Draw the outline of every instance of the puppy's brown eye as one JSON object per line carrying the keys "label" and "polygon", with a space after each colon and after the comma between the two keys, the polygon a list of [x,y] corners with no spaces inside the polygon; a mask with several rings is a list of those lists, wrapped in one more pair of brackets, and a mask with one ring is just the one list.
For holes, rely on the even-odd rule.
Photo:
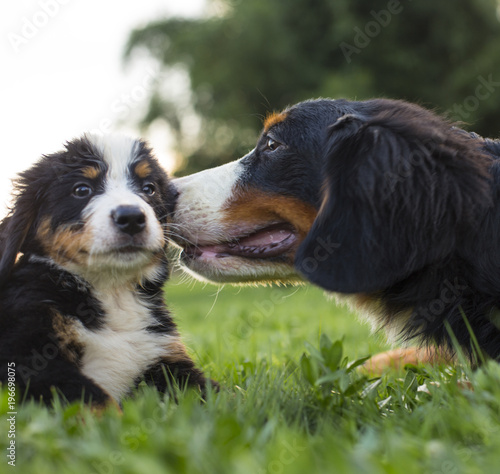
{"label": "puppy's brown eye", "polygon": [[266,148],[269,150],[273,151],[277,149],[281,144],[275,140],[271,138],[268,138],[266,144]]}
{"label": "puppy's brown eye", "polygon": [[93,193],[93,189],[88,185],[84,184],[77,184],[73,189],[73,195],[76,197],[80,198],[84,198],[89,196]]}
{"label": "puppy's brown eye", "polygon": [[153,184],[147,184],[143,186],[142,190],[144,194],[151,196],[155,193],[155,188]]}

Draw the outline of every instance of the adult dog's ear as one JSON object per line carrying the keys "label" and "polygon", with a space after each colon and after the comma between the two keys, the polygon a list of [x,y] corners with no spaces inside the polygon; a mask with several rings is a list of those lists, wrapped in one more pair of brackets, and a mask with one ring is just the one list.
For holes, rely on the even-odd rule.
{"label": "adult dog's ear", "polygon": [[20,193],[17,198],[12,211],[10,215],[3,220],[0,225],[0,287],[3,286],[8,278],[28,233],[35,220],[37,213],[36,196],[31,196],[28,189],[21,190],[23,186],[18,186]]}
{"label": "adult dog's ear", "polygon": [[472,138],[425,109],[399,101],[375,101],[371,115],[348,115],[341,118],[330,128],[326,143],[324,167],[324,198],[316,220],[297,253],[295,263],[297,268],[308,280],[330,291],[347,293],[370,292],[387,288],[418,270],[443,258],[454,250],[458,239],[472,229],[491,202],[489,178],[489,158],[481,150],[481,140]]}

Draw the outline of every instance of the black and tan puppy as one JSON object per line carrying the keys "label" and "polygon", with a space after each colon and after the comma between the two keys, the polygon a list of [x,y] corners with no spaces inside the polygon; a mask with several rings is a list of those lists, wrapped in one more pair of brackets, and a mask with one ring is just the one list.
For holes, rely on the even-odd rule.
{"label": "black and tan puppy", "polygon": [[70,401],[82,399],[96,406],[118,401],[143,379],[164,392],[172,381],[204,388],[206,381],[187,354],[171,317],[163,301],[163,286],[169,274],[165,254],[167,221],[175,203],[176,193],[145,142],[117,135],[103,136],[89,134],[68,143],[63,151],[44,157],[20,176],[16,183],[16,195],[11,213],[0,224],[0,381],[6,381],[9,373],[20,388],[36,399],[51,400],[53,387]]}
{"label": "black and tan puppy", "polygon": [[178,242],[183,248],[182,263],[191,274],[217,282],[293,281],[307,280],[331,292],[347,294],[356,308],[370,319],[376,328],[384,328],[395,338],[437,344],[446,349],[451,347],[450,331],[469,353],[473,352],[469,324],[483,352],[496,359],[500,358],[500,144],[456,128],[430,111],[405,102],[380,99],[361,102],[341,100],[314,100],[300,103],[268,118],[254,150],[235,162],[174,181],[180,194],[174,220],[181,230]]}

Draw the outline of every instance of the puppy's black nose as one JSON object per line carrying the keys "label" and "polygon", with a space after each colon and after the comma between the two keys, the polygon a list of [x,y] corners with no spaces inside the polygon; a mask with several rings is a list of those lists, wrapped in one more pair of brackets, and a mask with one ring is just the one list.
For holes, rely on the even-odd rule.
{"label": "puppy's black nose", "polygon": [[130,235],[134,235],[143,231],[146,226],[146,215],[140,207],[131,205],[122,205],[112,211],[111,216],[116,226],[123,232]]}

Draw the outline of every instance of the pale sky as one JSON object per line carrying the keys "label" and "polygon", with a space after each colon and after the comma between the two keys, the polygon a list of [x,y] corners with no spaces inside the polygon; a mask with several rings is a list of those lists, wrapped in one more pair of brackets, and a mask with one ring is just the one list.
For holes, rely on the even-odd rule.
{"label": "pale sky", "polygon": [[[4,215],[11,187],[11,180],[16,173],[28,167],[42,155],[59,150],[63,142],[88,130],[121,131],[134,135],[140,133],[129,124],[139,115],[145,104],[144,98],[157,68],[156,63],[146,57],[137,57],[125,68],[121,61],[123,49],[131,29],[168,15],[197,16],[203,11],[205,0],[143,0],[139,2],[127,2],[115,0],[18,0],[4,5],[4,12],[0,17],[0,46],[1,70],[0,74],[1,134],[0,217]],[[172,166],[171,140],[161,129],[147,137],[155,149],[157,156],[167,168]]]}

